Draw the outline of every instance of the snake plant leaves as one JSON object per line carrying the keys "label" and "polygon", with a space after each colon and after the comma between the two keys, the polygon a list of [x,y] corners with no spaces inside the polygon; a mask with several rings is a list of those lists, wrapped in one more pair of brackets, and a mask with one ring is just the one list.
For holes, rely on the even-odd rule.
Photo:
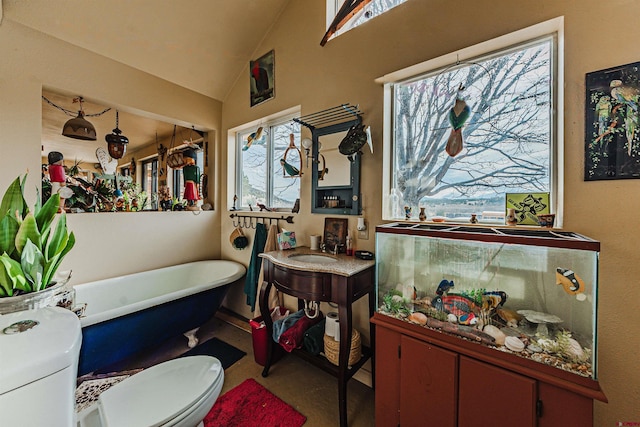
{"label": "snake plant leaves", "polygon": [[39,208],[36,205],[35,212],[35,217],[38,229],[43,236],[46,234],[49,228],[55,217],[59,207],[60,197],[58,193],[52,195],[43,206]]}
{"label": "snake plant leaves", "polygon": [[0,252],[5,252],[10,255],[14,252],[15,248],[15,237],[17,233],[19,225],[16,219],[11,215],[5,215],[0,221]]}
{"label": "snake plant leaves", "polygon": [[55,256],[61,253],[65,249],[69,237],[67,233],[66,221],[66,217],[63,213],[60,217],[56,225],[55,229],[51,238],[47,245],[45,255],[46,253],[46,260],[49,261]]}
{"label": "snake plant leaves", "polygon": [[49,285],[54,275],[61,263],[66,254],[72,249],[75,244],[75,237],[73,232],[71,232],[66,240],[66,244],[62,250],[62,251],[55,255],[49,260],[47,260],[45,265],[44,272],[43,283]]}
{"label": "snake plant leaves", "polygon": [[38,230],[36,221],[33,213],[29,212],[20,225],[20,226],[16,235],[16,239],[15,244],[18,255],[22,256],[21,255],[24,247],[25,247],[27,240],[31,240],[38,248],[38,249],[42,250],[41,241],[41,236]]}
{"label": "snake plant leaves", "polygon": [[22,188],[23,190],[24,179],[26,179],[26,174],[21,184],[20,177],[17,177],[7,189],[2,199],[0,206],[0,218],[1,218],[9,214],[13,216],[16,210],[21,219],[24,215],[24,213],[28,211],[28,207],[24,198]]}
{"label": "snake plant leaves", "polygon": [[21,263],[22,270],[26,278],[31,285],[33,289],[40,289],[42,285],[43,272],[44,268],[44,257],[41,251],[29,240],[28,240],[22,252]]}
{"label": "snake plant leaves", "polygon": [[5,253],[0,256],[0,285],[9,296],[13,295],[15,289],[21,290],[26,292],[30,292],[33,290],[29,284],[22,270],[20,263],[14,260],[8,255]]}

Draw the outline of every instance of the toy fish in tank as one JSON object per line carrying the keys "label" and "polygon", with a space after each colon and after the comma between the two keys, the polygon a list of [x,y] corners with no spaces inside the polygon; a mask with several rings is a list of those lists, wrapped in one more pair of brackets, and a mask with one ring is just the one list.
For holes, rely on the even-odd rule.
{"label": "toy fish in tank", "polygon": [[454,287],[454,282],[449,280],[443,279],[439,284],[436,290],[436,294],[440,296],[441,296],[447,293],[450,289]]}
{"label": "toy fish in tank", "polygon": [[571,295],[575,295],[580,294],[584,292],[586,288],[584,281],[572,270],[560,267],[557,267],[556,272],[556,285],[562,285],[566,293]]}

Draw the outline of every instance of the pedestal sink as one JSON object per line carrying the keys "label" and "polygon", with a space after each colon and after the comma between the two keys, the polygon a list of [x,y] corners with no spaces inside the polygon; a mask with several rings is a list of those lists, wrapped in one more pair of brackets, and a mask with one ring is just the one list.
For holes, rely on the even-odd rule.
{"label": "pedestal sink", "polygon": [[308,263],[333,263],[337,262],[337,259],[326,255],[316,254],[292,254],[287,258],[297,261]]}

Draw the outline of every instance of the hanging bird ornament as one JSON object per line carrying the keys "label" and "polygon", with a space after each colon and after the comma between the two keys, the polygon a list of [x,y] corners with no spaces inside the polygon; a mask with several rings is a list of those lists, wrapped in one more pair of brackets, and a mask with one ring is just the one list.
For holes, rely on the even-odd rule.
{"label": "hanging bird ornament", "polygon": [[242,147],[242,151],[247,151],[255,141],[258,144],[264,142],[263,139],[264,135],[263,132],[263,128],[261,125],[256,131],[251,133],[247,138],[247,143]]}
{"label": "hanging bird ornament", "polygon": [[448,119],[452,129],[446,145],[446,152],[452,157],[454,157],[462,151],[463,147],[462,127],[468,119],[470,115],[470,108],[462,98],[461,92],[466,88],[461,84],[460,84],[457,91],[455,105],[449,110]]}
{"label": "hanging bird ornament", "polygon": [[[302,166],[302,155],[300,150],[295,144],[294,135],[292,132],[290,135],[290,143],[285,152],[283,156],[284,157],[280,159],[280,163],[283,168],[283,177],[300,177],[302,174],[300,170]],[[300,167],[297,167],[287,161],[287,157],[290,151],[293,151],[297,152],[297,157],[300,162]]]}

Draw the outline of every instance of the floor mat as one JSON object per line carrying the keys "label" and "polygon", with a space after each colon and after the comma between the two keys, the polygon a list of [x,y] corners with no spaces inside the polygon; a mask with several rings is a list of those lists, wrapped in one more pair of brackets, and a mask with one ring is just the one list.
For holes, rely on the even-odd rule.
{"label": "floor mat", "polygon": [[247,353],[215,337],[213,337],[205,342],[196,346],[179,357],[199,355],[208,355],[217,358],[221,363],[224,369],[226,369],[246,355]]}
{"label": "floor mat", "polygon": [[204,420],[204,427],[301,427],[306,421],[306,417],[298,412],[291,406],[273,394],[253,379],[247,379],[239,385],[220,396]]}

